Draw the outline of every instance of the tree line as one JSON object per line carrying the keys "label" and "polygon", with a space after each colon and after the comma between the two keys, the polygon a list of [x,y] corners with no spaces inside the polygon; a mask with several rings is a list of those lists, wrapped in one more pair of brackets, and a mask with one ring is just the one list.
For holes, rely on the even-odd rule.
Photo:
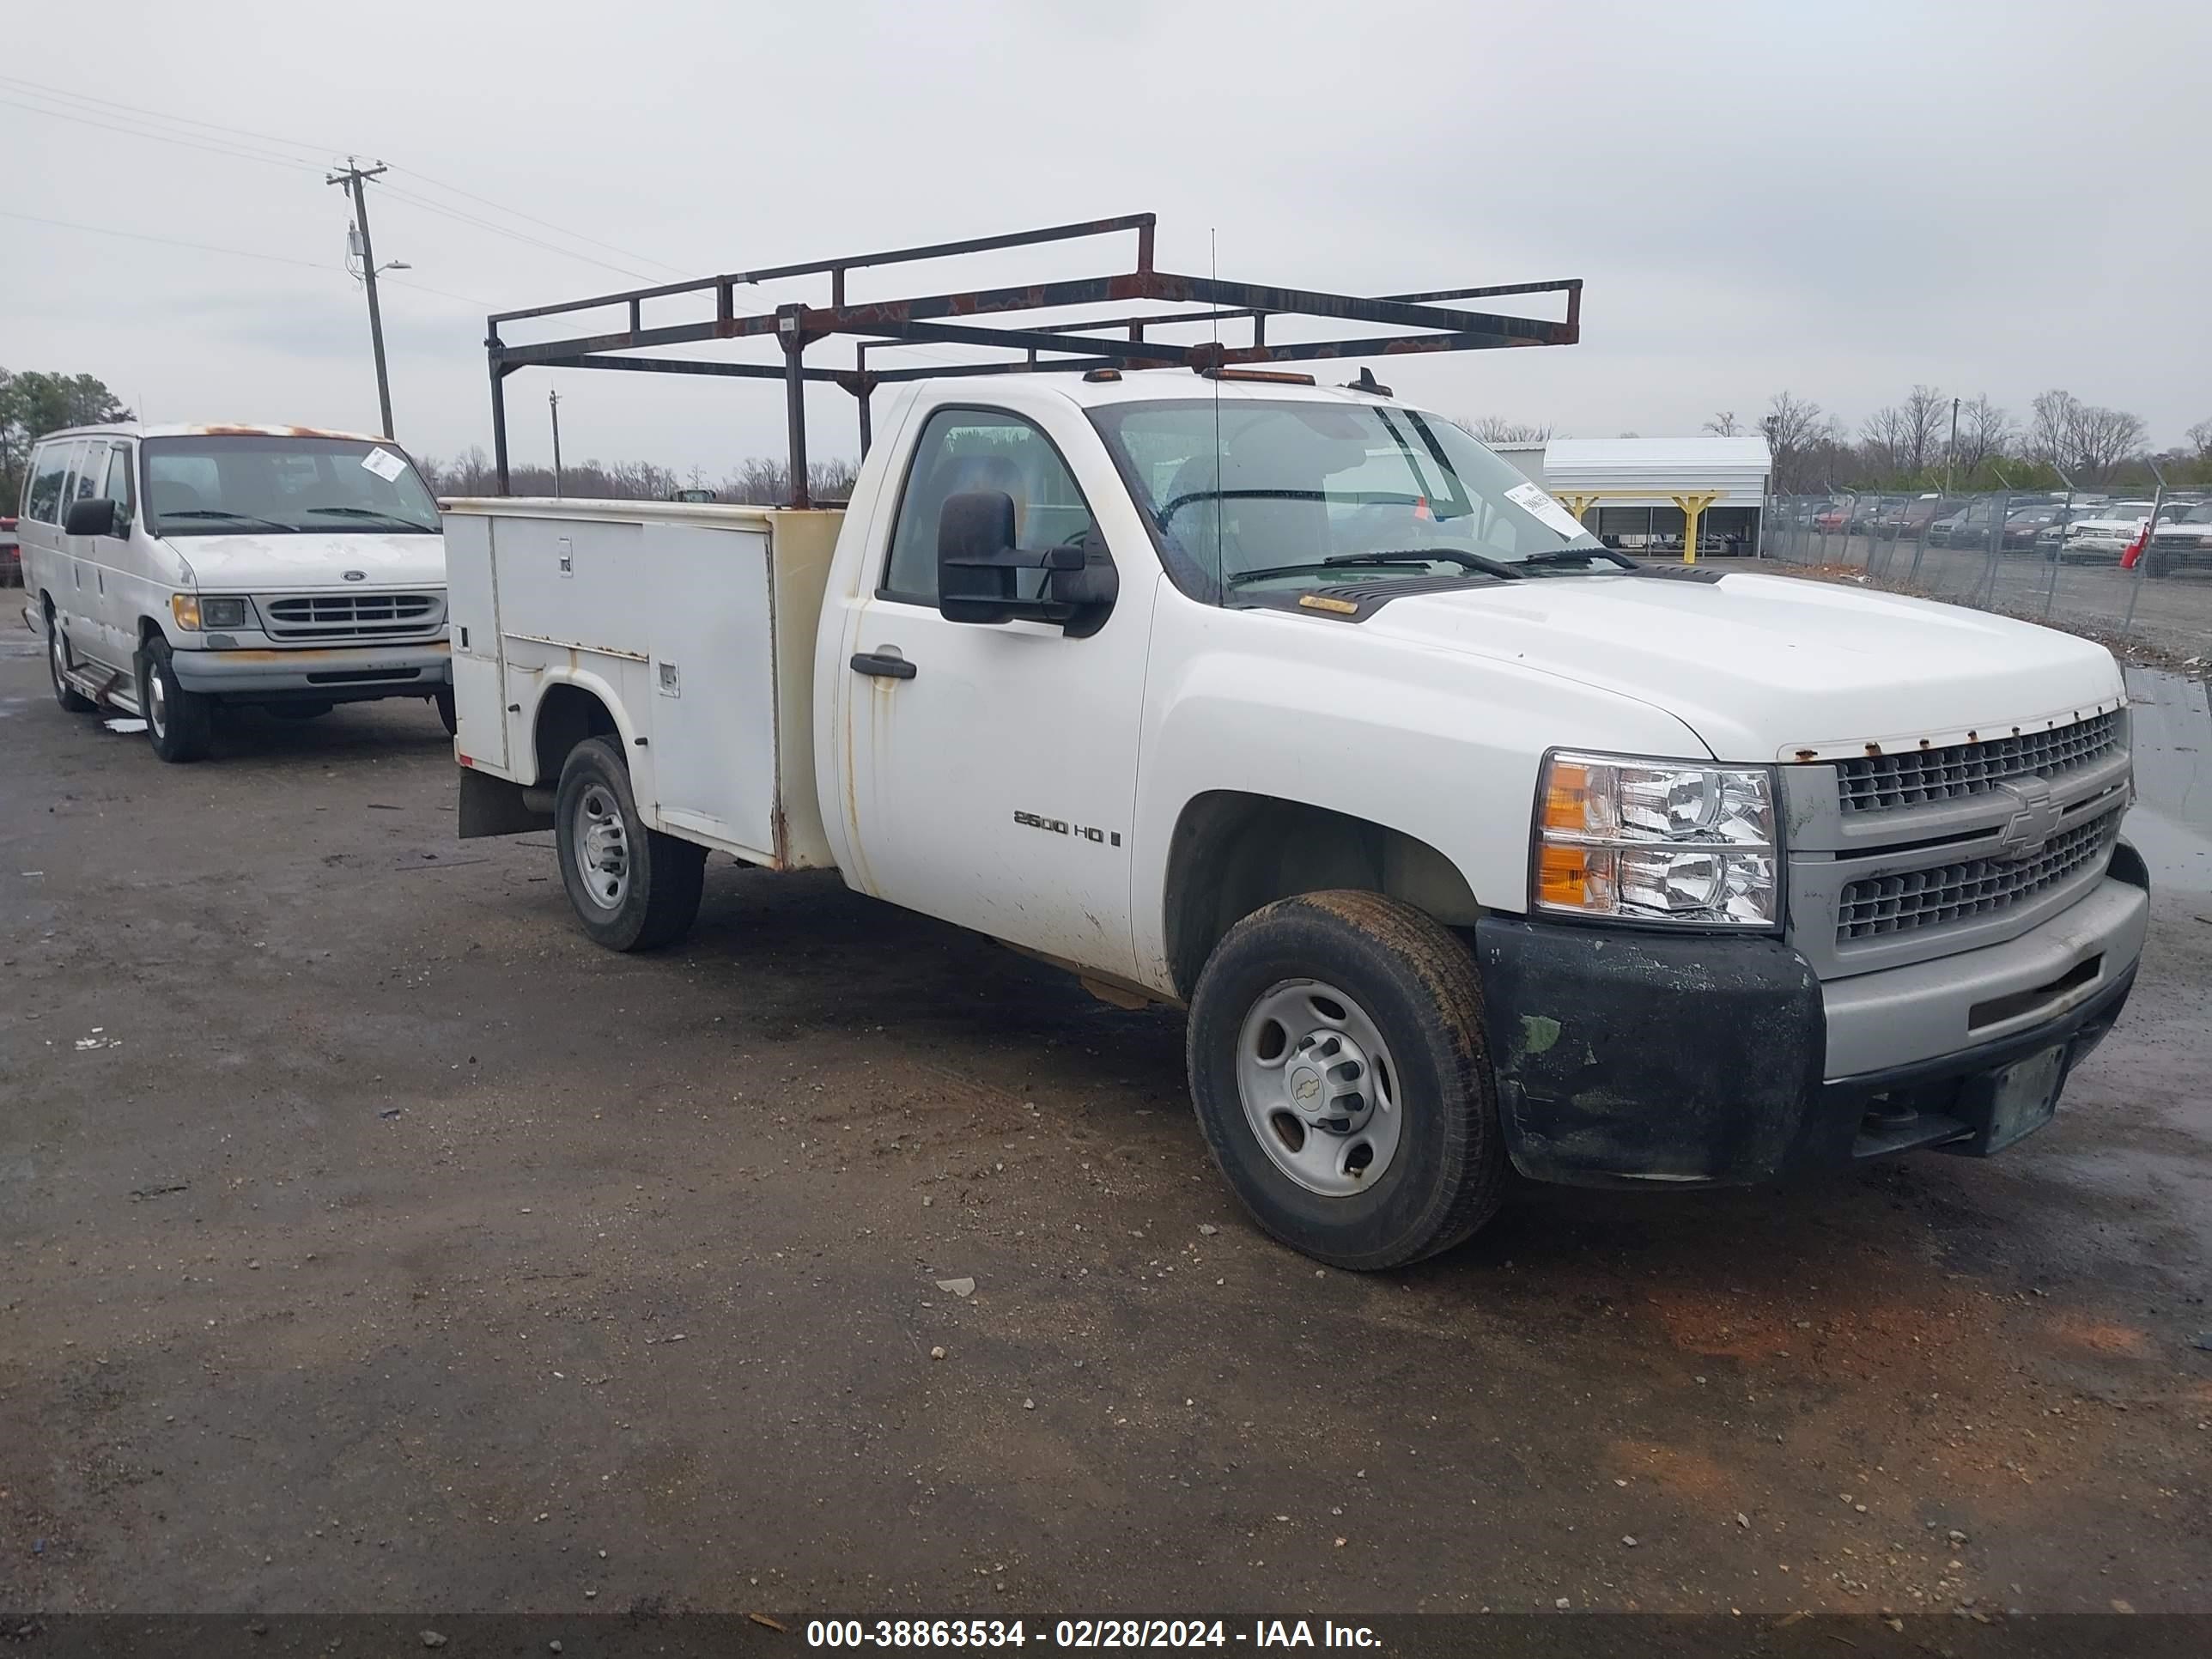
{"label": "tree line", "polygon": [[44,434],[67,427],[130,421],[134,416],[101,381],[88,374],[69,375],[33,371],[15,372],[0,367],[0,516],[13,516],[21,494],[31,447]]}
{"label": "tree line", "polygon": [[[780,506],[789,500],[789,467],[786,460],[754,457],[737,462],[715,478],[696,465],[683,471],[647,462],[606,463],[595,459],[564,464],[557,483],[550,465],[510,465],[510,492],[515,495],[617,500],[672,500],[683,490],[712,489],[719,502]],[[417,467],[435,495],[444,497],[485,496],[498,493],[495,467],[481,447],[475,447],[447,460],[427,455],[416,457]],[[811,460],[807,468],[810,495],[819,502],[848,499],[857,471],[857,462],[836,458]]]}

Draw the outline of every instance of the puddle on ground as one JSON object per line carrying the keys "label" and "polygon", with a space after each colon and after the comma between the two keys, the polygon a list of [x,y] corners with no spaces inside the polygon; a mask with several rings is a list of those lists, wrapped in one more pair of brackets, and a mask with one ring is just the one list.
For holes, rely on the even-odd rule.
{"label": "puddle on ground", "polygon": [[2128,817],[2126,832],[2151,866],[2154,895],[2162,890],[2212,893],[2212,683],[2138,666],[2124,670],[2130,698],[2132,744],[2138,802]]}

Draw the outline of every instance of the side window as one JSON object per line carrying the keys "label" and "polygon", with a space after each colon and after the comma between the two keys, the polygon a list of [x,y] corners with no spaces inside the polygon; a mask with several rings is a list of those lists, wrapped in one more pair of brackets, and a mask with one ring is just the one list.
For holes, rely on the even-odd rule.
{"label": "side window", "polygon": [[66,474],[68,445],[50,444],[41,447],[36,453],[27,504],[27,516],[46,525],[58,525],[61,517],[60,502]]}
{"label": "side window", "polygon": [[68,503],[91,499],[99,495],[105,483],[107,445],[94,441],[75,446],[72,456],[72,475],[67,498]]}
{"label": "side window", "polygon": [[133,482],[134,453],[129,445],[118,443],[112,447],[104,493],[106,498],[117,503],[117,526],[118,535],[128,537],[134,515],[135,495]]}
{"label": "side window", "polygon": [[[1012,414],[970,409],[941,409],[928,417],[910,463],[879,595],[932,606],[936,603],[938,522],[945,503],[954,495],[974,490],[1001,490],[1013,500],[1018,544],[1025,549],[1080,544],[1095,526],[1092,514],[1059,453],[1041,429]],[[1027,586],[1038,587],[1045,578],[1042,572],[1024,573]]]}

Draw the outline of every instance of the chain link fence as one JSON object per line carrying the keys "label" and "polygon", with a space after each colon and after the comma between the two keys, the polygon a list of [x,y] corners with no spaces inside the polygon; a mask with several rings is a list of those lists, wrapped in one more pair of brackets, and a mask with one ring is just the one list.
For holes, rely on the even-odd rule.
{"label": "chain link fence", "polygon": [[[1861,574],[1870,584],[2076,629],[2099,638],[2139,643],[2181,659],[2212,660],[2212,499],[2202,491],[2140,495],[2016,492],[1951,496],[1853,493],[1769,497],[1762,553],[1788,564]],[[2127,550],[2140,540],[2142,551],[2131,558]],[[2154,533],[2142,534],[2155,512]]]}

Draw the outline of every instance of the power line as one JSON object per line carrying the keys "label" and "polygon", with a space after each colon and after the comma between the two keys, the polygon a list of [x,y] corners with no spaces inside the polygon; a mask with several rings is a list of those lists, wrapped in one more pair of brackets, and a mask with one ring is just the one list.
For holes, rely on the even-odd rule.
{"label": "power line", "polygon": [[388,185],[385,187],[386,196],[440,216],[557,254],[614,271],[635,280],[649,283],[654,280],[649,274],[626,267],[504,227],[464,210],[453,209]]}
{"label": "power line", "polygon": [[0,101],[30,112],[184,148],[297,170],[314,171],[317,165],[301,159],[284,157],[204,142],[194,137],[141,127],[126,126],[85,114],[57,108],[45,108],[9,97]]}
{"label": "power line", "polygon": [[63,92],[44,83],[0,75],[0,83],[27,90],[54,101],[92,105],[122,112],[133,117],[207,129],[212,131],[253,139],[298,149],[318,150],[335,149],[302,140],[278,137],[186,117],[171,115],[136,106],[75,92]]}
{"label": "power line", "polygon": [[503,205],[490,199],[428,177],[416,168],[394,164],[393,170],[406,173],[428,185],[476,202],[496,210],[555,231],[562,234],[648,264],[656,265],[682,276],[696,274],[684,268],[648,257],[581,234],[570,231],[553,222]]}

